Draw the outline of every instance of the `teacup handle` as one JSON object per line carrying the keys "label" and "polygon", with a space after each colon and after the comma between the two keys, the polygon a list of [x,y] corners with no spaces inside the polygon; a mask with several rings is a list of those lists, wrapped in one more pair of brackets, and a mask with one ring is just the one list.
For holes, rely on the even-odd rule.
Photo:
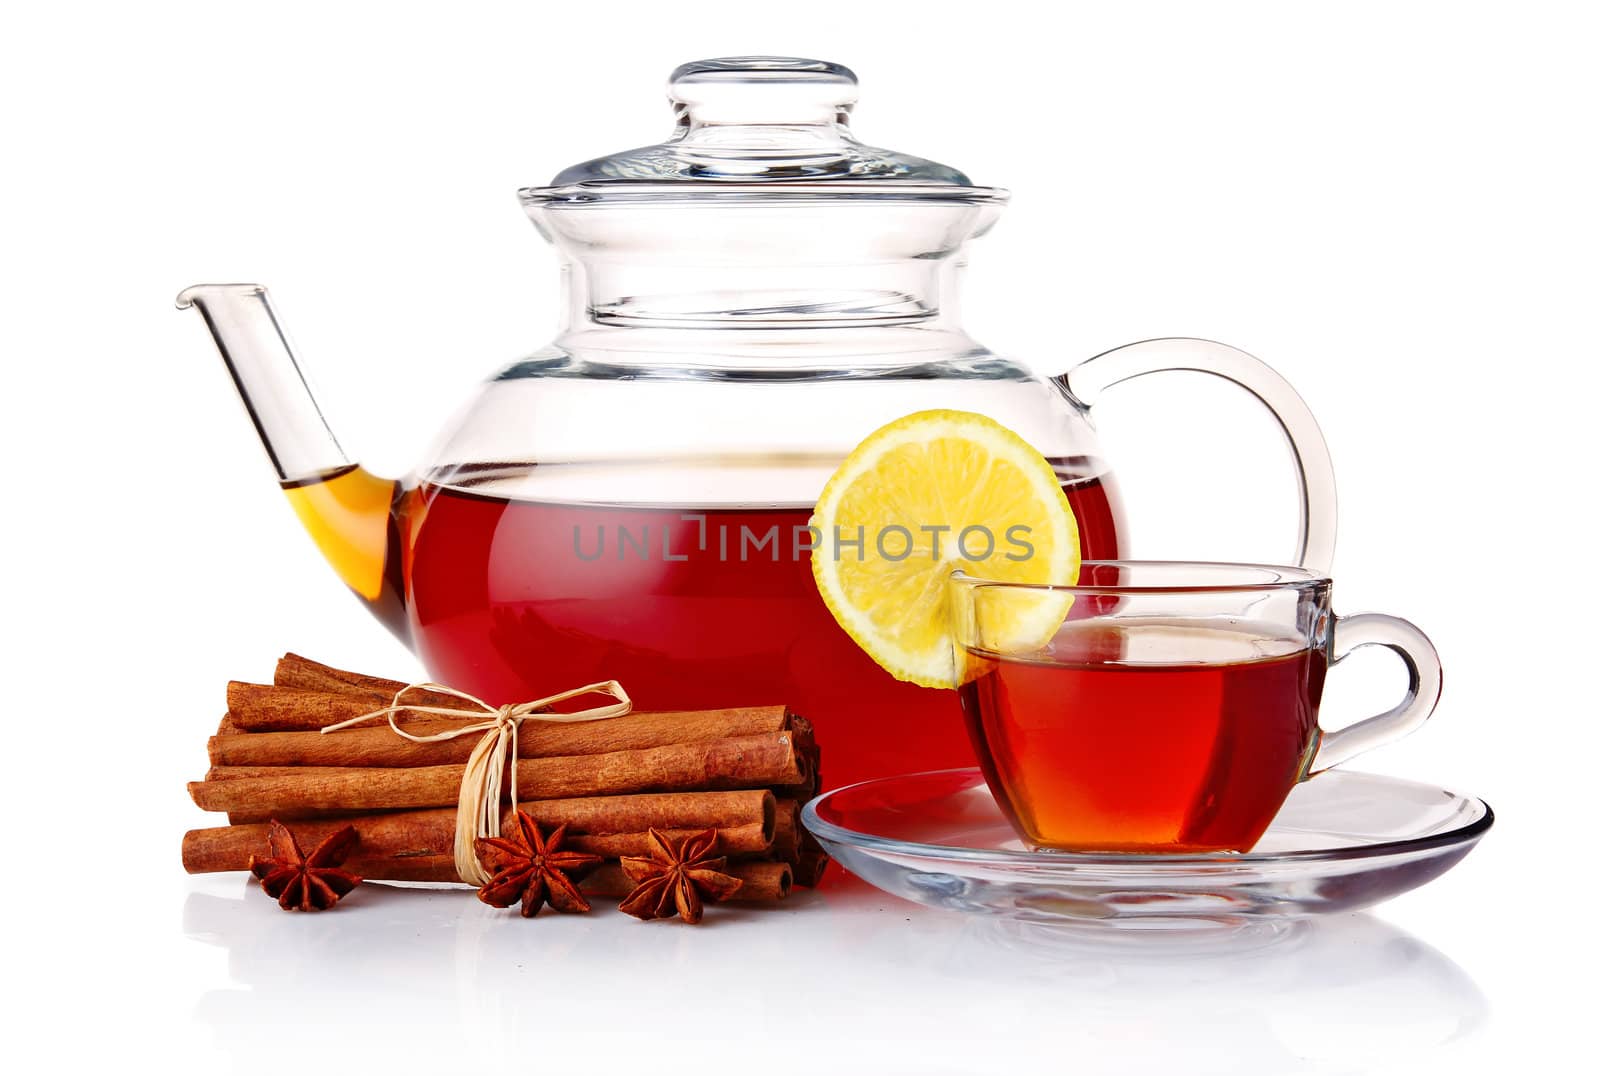
{"label": "teacup handle", "polygon": [[1364,613],[1334,618],[1332,664],[1336,665],[1356,649],[1374,645],[1386,647],[1398,655],[1406,665],[1409,681],[1406,695],[1400,704],[1385,712],[1328,733],[1320,733],[1320,743],[1308,769],[1308,777],[1338,765],[1363,752],[1405,736],[1421,726],[1433,713],[1442,691],[1442,667],[1435,647],[1420,629],[1404,619],[1383,614]]}
{"label": "teacup handle", "polygon": [[1160,338],[1125,345],[1093,357],[1054,380],[1072,400],[1087,410],[1108,387],[1150,373],[1179,370],[1206,373],[1231,382],[1248,391],[1270,411],[1284,434],[1295,460],[1300,496],[1300,525],[1295,564],[1322,575],[1330,571],[1336,533],[1337,508],[1334,476],[1329,451],[1312,413],[1288,382],[1266,364],[1246,352],[1221,343],[1195,338]]}

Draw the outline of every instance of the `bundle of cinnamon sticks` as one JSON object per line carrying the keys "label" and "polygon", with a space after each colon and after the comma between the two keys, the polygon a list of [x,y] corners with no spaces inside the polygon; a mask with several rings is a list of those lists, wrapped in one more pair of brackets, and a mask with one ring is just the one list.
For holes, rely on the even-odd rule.
{"label": "bundle of cinnamon sticks", "polygon": [[[588,896],[623,896],[632,887],[615,860],[645,853],[650,829],[673,838],[716,829],[719,853],[730,856],[729,872],[743,880],[734,900],[765,901],[786,897],[791,884],[816,885],[829,859],[799,824],[799,805],[817,791],[819,752],[809,723],[780,705],[699,711],[637,712],[612,719],[570,724],[525,722],[519,732],[515,765],[520,805],[541,827],[568,826],[565,847],[601,856],[608,860],[579,883]],[[287,823],[308,847],[348,824],[359,836],[345,869],[370,880],[459,882],[451,850],[463,769],[477,736],[422,743],[400,737],[382,721],[325,734],[321,728],[388,706],[405,684],[337,669],[291,653],[279,660],[273,684],[229,683],[227,713],[208,745],[211,767],[204,780],[187,786],[197,806],[227,813],[230,825],[189,831],[183,839],[183,862],[189,873],[244,870],[265,845],[268,819]],[[400,718],[406,731],[420,735],[461,727],[456,719],[407,713]],[[408,703],[459,708],[461,699],[411,691]]]}

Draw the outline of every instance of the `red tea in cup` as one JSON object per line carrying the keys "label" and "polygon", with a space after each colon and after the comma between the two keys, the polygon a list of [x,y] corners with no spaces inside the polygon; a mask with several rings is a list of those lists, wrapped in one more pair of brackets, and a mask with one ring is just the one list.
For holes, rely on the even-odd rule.
{"label": "red tea in cup", "polygon": [[[1381,614],[1334,615],[1329,580],[1299,568],[1190,562],[1084,561],[1075,584],[1046,586],[980,579],[958,572],[949,580],[950,631],[965,661],[960,697],[970,736],[992,793],[1024,841],[1038,850],[1171,854],[1247,852],[1260,840],[1296,782],[1418,727],[1432,712],[1442,687],[1438,655],[1424,634],[1406,621]],[[1410,674],[1407,694],[1395,708],[1332,732],[1319,729],[1318,714],[1327,669],[1353,649],[1373,644],[1400,656]]]}
{"label": "red tea in cup", "polygon": [[1321,651],[1270,633],[1270,627],[1211,628],[1154,620],[1090,620],[1066,625],[1043,651],[1022,658],[968,647],[967,655],[985,671],[961,690],[969,733],[992,788],[1019,832],[1035,846],[1080,851],[1245,851],[1257,842],[1308,762],[1316,741],[1318,705],[1328,662]]}

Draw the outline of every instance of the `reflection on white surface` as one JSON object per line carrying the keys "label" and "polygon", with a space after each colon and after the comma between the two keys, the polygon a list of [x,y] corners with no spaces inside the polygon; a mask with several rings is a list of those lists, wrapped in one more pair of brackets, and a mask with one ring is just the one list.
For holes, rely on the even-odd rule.
{"label": "reflection on white surface", "polygon": [[647,1056],[651,1073],[702,1070],[711,1054],[776,1073],[810,1070],[952,1073],[1023,1067],[1028,1071],[1251,1073],[1343,1072],[1418,1057],[1468,1035],[1485,1020],[1487,1005],[1471,978],[1441,953],[1367,914],[1305,921],[1268,931],[1171,937],[1088,933],[934,911],[902,902],[850,880],[771,909],[716,907],[700,928],[634,922],[602,904],[592,916],[542,916],[533,923],[483,905],[464,892],[364,887],[331,914],[286,915],[236,876],[196,880],[182,912],[187,937],[226,949],[230,985],[205,990],[195,999],[195,1017],[215,1031],[217,1052],[247,1070],[282,1062],[257,1048],[272,1028],[293,1028],[297,1042],[330,1059],[462,1062],[492,1052],[537,1062],[615,1059],[617,1071]]}

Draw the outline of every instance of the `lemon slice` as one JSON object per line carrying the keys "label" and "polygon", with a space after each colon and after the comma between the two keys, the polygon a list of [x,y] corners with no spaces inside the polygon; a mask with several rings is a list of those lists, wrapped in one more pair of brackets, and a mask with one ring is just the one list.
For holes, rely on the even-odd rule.
{"label": "lemon slice", "polygon": [[[815,529],[812,569],[821,595],[838,623],[877,663],[899,679],[931,687],[958,687],[966,664],[950,637],[948,578],[958,568],[978,577],[1013,582],[1075,584],[1081,560],[1077,523],[1052,466],[1017,434],[983,415],[952,410],[929,410],[908,415],[873,432],[849,455],[824,488],[810,523]],[[1071,597],[1046,591],[998,604],[985,612],[984,639],[1002,638],[1006,648],[1044,645],[1063,622]]]}

